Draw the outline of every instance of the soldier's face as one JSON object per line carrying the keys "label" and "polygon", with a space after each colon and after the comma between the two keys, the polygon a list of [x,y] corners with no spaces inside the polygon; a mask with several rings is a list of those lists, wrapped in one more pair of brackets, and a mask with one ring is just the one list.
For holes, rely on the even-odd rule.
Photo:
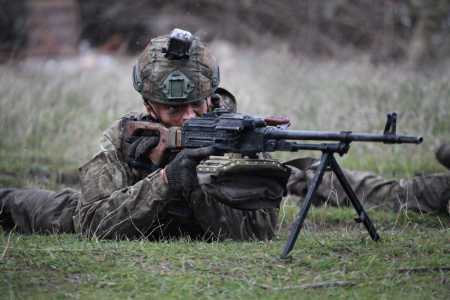
{"label": "soldier's face", "polygon": [[173,126],[181,127],[185,121],[193,117],[200,117],[207,112],[208,107],[211,102],[211,96],[205,99],[207,100],[202,100],[192,103],[184,105],[167,105],[158,103],[150,102],[150,106],[144,102],[147,112],[155,118],[157,118],[151,108],[152,107],[162,122],[172,127]]}

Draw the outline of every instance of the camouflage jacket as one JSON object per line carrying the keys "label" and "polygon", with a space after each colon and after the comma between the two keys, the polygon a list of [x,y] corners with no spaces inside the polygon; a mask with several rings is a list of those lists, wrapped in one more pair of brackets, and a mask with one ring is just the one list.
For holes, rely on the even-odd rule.
{"label": "camouflage jacket", "polygon": [[[152,121],[147,112],[130,112],[125,115],[115,122],[104,132],[103,137],[100,141],[98,151],[90,161],[79,169],[82,194],[73,218],[76,232],[80,235],[89,237],[112,238],[131,238],[149,235],[149,231],[159,222],[158,214],[177,193],[162,179],[160,168],[152,173],[144,169],[131,167],[125,162],[121,152],[121,146],[123,137],[122,126],[127,119],[134,118],[141,121]],[[233,209],[206,197],[200,187],[185,196],[187,202],[193,213],[194,219],[199,223],[205,234],[210,234],[218,238],[230,238],[238,240],[261,239],[272,239],[278,216],[278,209],[261,210],[250,212]],[[233,96],[226,91],[218,97],[214,97],[209,112],[218,107],[229,109],[232,113],[236,111],[236,103]]]}

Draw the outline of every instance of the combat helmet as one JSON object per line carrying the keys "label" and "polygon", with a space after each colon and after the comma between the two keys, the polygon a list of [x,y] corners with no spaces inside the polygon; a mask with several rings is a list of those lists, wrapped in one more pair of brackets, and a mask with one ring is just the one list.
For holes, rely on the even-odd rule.
{"label": "combat helmet", "polygon": [[150,43],[139,56],[133,68],[133,84],[135,89],[143,96],[144,100],[170,105],[177,105],[186,104],[198,101],[212,95],[220,83],[219,67],[215,58],[198,37],[192,36],[189,32],[175,28],[169,35],[159,37],[152,39]]}

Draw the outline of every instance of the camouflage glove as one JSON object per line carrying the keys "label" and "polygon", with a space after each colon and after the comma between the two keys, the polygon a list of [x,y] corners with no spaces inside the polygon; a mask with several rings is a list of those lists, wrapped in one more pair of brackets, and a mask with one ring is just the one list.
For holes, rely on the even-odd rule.
{"label": "camouflage glove", "polygon": [[169,185],[173,188],[178,191],[184,191],[186,192],[191,190],[194,188],[199,186],[199,181],[198,181],[196,168],[203,159],[215,153],[215,147],[204,147],[206,148],[190,149],[183,149],[175,158],[172,162],[165,167],[165,172]]}
{"label": "camouflage glove", "polygon": [[158,145],[160,140],[159,133],[155,131],[148,130],[143,132],[142,136],[133,136],[126,139],[126,142],[131,144],[129,151],[130,160],[129,163],[131,166],[136,167],[146,168],[152,172],[156,170],[157,168],[148,157],[147,155],[150,150]]}

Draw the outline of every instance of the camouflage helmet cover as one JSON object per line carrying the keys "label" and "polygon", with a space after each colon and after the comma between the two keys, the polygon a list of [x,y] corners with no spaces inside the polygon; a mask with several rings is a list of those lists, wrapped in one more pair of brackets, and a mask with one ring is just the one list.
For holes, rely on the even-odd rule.
{"label": "camouflage helmet cover", "polygon": [[162,47],[167,47],[169,35],[165,35],[151,40],[150,43],[139,56],[133,69],[133,84],[135,89],[146,99],[150,101],[164,104],[173,105],[187,104],[201,100],[212,95],[217,88],[220,81],[219,68],[216,59],[201,41],[198,37],[193,37],[191,42],[189,59],[173,60],[167,59],[162,51]]}

